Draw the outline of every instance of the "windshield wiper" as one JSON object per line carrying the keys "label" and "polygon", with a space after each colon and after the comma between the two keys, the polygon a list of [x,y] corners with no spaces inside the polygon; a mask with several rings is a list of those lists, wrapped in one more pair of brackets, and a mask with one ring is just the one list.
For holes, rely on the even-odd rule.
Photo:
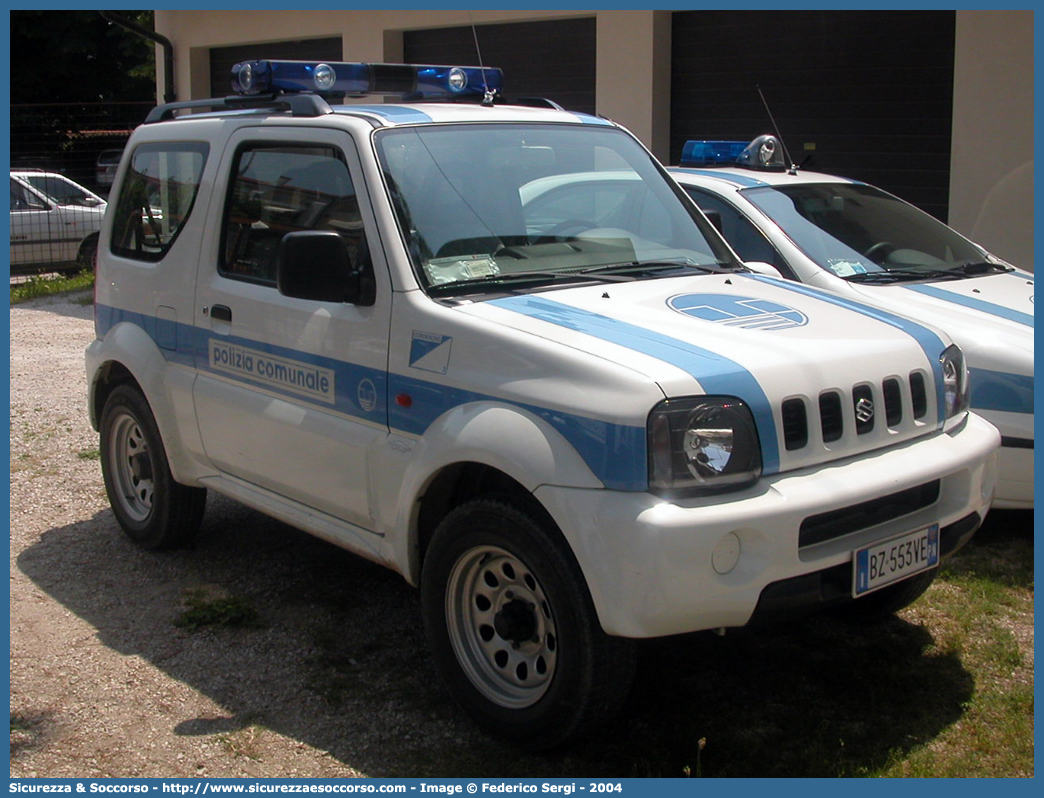
{"label": "windshield wiper", "polygon": [[429,291],[432,295],[447,296],[475,291],[490,287],[525,284],[543,284],[560,281],[629,282],[634,281],[635,277],[628,275],[606,274],[588,274],[587,270],[579,271],[551,271],[527,270],[493,275],[467,280],[461,280],[429,286]]}
{"label": "windshield wiper", "polygon": [[1010,267],[1003,264],[986,261],[968,261],[949,268],[945,270],[949,273],[959,273],[967,276],[971,276],[985,274],[994,271],[1004,272],[1013,271],[1013,267]]}
{"label": "windshield wiper", "polygon": [[884,282],[901,282],[926,279],[958,279],[961,275],[949,270],[941,269],[909,268],[907,269],[890,269],[886,271],[860,273],[846,276],[842,279],[850,282],[867,283]]}
{"label": "windshield wiper", "polygon": [[581,271],[582,274],[596,274],[604,276],[615,274],[653,273],[665,271],[675,271],[691,269],[696,269],[712,273],[734,273],[740,270],[740,267],[727,266],[722,264],[700,264],[687,261],[631,261],[631,262],[590,267]]}

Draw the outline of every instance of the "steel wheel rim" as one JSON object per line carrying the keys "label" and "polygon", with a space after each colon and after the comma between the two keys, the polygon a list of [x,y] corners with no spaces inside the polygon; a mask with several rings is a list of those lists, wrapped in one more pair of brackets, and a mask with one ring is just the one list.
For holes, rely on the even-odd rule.
{"label": "steel wheel rim", "polygon": [[154,494],[151,454],[146,439],[136,418],[128,414],[121,414],[113,423],[110,434],[109,462],[113,485],[118,500],[122,509],[132,520],[140,522],[146,520],[152,511]]}
{"label": "steel wheel rim", "polygon": [[499,706],[515,709],[531,706],[542,698],[552,683],[557,664],[558,638],[550,603],[540,583],[531,571],[518,557],[499,547],[479,546],[466,551],[455,563],[447,583],[446,598],[446,617],[450,640],[465,674],[482,695]]}

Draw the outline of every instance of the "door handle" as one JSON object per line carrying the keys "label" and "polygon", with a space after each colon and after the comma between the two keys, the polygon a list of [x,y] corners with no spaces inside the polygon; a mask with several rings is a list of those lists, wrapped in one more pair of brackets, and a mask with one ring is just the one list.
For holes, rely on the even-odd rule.
{"label": "door handle", "polygon": [[212,305],[210,313],[212,319],[228,322],[232,322],[232,312],[230,307],[220,304]]}

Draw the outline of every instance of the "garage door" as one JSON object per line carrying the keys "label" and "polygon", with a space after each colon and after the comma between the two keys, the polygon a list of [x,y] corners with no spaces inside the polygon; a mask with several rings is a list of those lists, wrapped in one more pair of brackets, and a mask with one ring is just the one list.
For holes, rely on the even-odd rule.
{"label": "garage door", "polygon": [[404,32],[404,60],[409,63],[454,64],[473,65],[478,63],[475,39],[477,35],[482,62],[503,69],[505,95],[512,98],[531,96],[548,98],[571,110],[593,114],[595,107],[595,19],[590,17],[566,20],[480,25],[473,29],[466,26]]}
{"label": "garage door", "polygon": [[947,217],[952,109],[955,11],[692,11],[673,14],[671,159],[676,164],[684,141],[691,138],[746,140],[773,130],[757,90],[760,85],[793,159],[809,168],[878,184],[945,221]]}
{"label": "garage door", "polygon": [[340,36],[318,39],[310,39],[224,47],[210,49],[211,97],[222,97],[230,93],[230,72],[233,65],[242,61],[266,59],[343,61],[343,49],[342,40]]}

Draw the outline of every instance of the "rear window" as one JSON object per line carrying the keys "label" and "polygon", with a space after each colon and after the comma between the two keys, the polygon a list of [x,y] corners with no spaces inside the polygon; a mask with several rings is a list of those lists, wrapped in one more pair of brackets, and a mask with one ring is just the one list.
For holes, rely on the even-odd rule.
{"label": "rear window", "polygon": [[198,191],[200,179],[210,147],[203,142],[168,142],[144,144],[135,148],[116,203],[111,249],[114,254],[145,261],[154,262],[161,260],[170,248],[189,217]]}

